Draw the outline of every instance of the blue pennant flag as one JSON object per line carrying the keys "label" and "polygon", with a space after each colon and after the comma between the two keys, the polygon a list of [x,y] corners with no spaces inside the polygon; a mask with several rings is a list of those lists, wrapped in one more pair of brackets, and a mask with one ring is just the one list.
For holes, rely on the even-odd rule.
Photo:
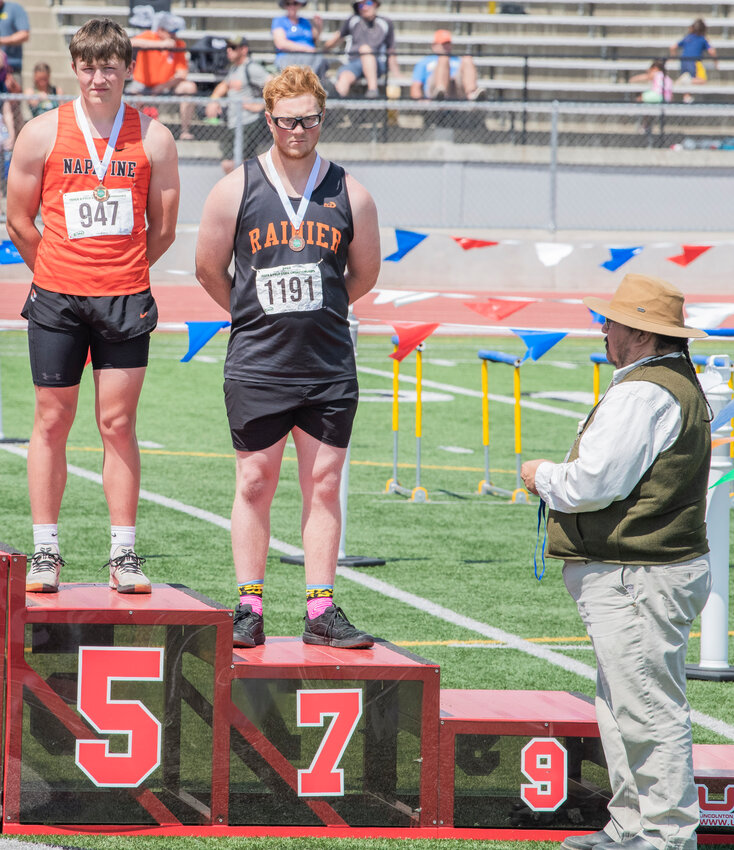
{"label": "blue pennant flag", "polygon": [[203,348],[210,339],[221,329],[230,325],[230,321],[213,321],[205,322],[186,322],[189,336],[189,345],[188,350],[180,362],[187,362],[191,360],[197,352]]}
{"label": "blue pennant flag", "polygon": [[525,330],[512,329],[513,333],[520,337],[527,347],[527,351],[522,359],[523,363],[529,357],[536,362],[539,359],[551,348],[566,336],[566,332],[552,332]]}
{"label": "blue pennant flag", "polygon": [[395,231],[397,243],[397,250],[392,254],[384,258],[384,261],[398,262],[408,253],[425,239],[426,239],[428,234],[423,234],[406,230],[396,229]]}
{"label": "blue pennant flag", "polygon": [[587,308],[591,314],[593,322],[604,325],[606,318],[602,315],[589,308]]}
{"label": "blue pennant flag", "polygon": [[609,248],[611,258],[600,265],[605,269],[614,272],[640,252],[643,250],[641,246],[626,248]]}
{"label": "blue pennant flag", "polygon": [[0,241],[0,264],[11,264],[22,263],[23,259],[14,244],[9,240]]}
{"label": "blue pennant flag", "polygon": [[734,417],[734,401],[731,401],[720,411],[711,423],[711,429],[712,433],[716,431]]}

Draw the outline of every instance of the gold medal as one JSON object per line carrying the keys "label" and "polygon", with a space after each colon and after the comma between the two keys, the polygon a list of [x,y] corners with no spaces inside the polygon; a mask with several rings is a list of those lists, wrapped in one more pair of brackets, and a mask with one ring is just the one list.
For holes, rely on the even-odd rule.
{"label": "gold medal", "polygon": [[302,251],[305,247],[306,243],[304,238],[300,234],[295,234],[288,240],[288,245],[291,250],[298,252]]}
{"label": "gold medal", "polygon": [[110,196],[110,193],[107,187],[106,188],[101,182],[93,191],[93,198],[99,202],[104,202],[108,200]]}

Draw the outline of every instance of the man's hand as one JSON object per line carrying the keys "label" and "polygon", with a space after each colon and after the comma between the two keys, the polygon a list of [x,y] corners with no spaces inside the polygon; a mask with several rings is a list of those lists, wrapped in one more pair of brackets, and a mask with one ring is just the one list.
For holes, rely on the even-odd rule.
{"label": "man's hand", "polygon": [[524,462],[521,467],[521,477],[526,489],[531,493],[535,495],[539,495],[535,485],[535,477],[538,467],[543,463],[547,462],[551,463],[553,462],[546,459],[538,459]]}

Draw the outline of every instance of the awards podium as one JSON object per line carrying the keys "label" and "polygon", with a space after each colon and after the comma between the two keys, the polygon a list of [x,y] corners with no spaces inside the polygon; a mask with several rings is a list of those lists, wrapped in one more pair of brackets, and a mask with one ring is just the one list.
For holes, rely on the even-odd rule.
{"label": "awards podium", "polygon": [[[368,651],[304,645],[299,637],[269,637],[262,647],[232,650],[232,611],[180,585],[154,585],[150,595],[121,595],[100,584],[62,584],[57,594],[25,594],[26,556],[0,545],[0,603],[4,613],[0,644],[5,684],[2,706],[3,834],[125,834],[537,839],[558,840],[573,832],[594,831],[605,824],[609,786],[591,699],[580,695],[548,691],[440,690],[440,667],[381,639]],[[734,745],[694,746],[694,761],[702,810],[701,843],[731,843],[734,832]]]}

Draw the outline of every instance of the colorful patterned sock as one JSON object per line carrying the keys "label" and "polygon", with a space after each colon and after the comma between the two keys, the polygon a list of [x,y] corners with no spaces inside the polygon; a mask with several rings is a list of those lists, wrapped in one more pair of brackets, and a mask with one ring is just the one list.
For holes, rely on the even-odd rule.
{"label": "colorful patterned sock", "polygon": [[249,604],[253,612],[262,616],[263,612],[263,605],[262,601],[264,580],[259,579],[253,580],[238,584],[238,592],[241,605]]}
{"label": "colorful patterned sock", "polygon": [[307,585],[307,614],[310,620],[319,616],[328,608],[333,605],[334,585]]}

